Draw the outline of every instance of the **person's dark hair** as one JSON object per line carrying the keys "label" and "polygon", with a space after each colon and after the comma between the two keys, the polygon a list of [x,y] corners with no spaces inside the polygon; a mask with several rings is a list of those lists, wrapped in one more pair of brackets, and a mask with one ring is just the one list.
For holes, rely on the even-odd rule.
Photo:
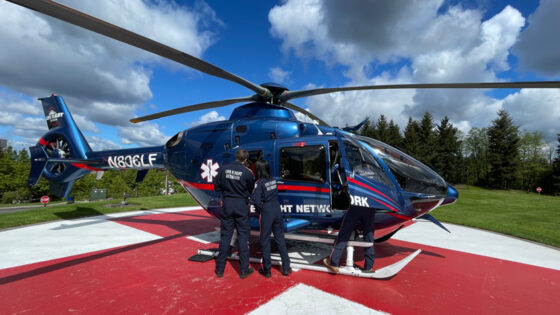
{"label": "person's dark hair", "polygon": [[244,149],[241,149],[236,152],[236,160],[240,162],[243,162],[247,160],[249,156],[249,155],[248,151]]}
{"label": "person's dark hair", "polygon": [[269,165],[267,161],[263,159],[259,159],[261,160],[256,161],[255,171],[256,175],[256,179],[265,178],[265,179],[269,179],[271,178]]}

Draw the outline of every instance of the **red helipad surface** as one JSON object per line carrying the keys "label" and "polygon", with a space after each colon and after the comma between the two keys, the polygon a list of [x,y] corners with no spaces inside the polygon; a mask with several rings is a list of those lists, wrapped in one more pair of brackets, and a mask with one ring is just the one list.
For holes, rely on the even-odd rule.
{"label": "red helipad surface", "polygon": [[[542,267],[415,243],[393,240],[376,246],[376,267],[383,267],[420,248],[423,252],[393,278],[386,280],[365,279],[300,270],[284,278],[276,268],[269,280],[256,273],[243,281],[238,275],[238,262],[228,262],[224,278],[218,279],[214,273],[214,261],[199,263],[186,260],[201,248],[215,248],[217,244],[203,244],[186,237],[214,231],[219,222],[201,210],[112,219],[118,223],[162,237],[154,240],[67,257],[0,269],[0,314],[37,313],[56,314],[70,312],[90,314],[125,313],[172,314],[245,313],[253,311],[273,300],[290,288],[302,283],[313,292],[326,292],[352,302],[349,307],[359,307],[361,311],[368,309],[397,314],[556,314],[560,308],[560,270]],[[317,312],[332,296],[311,294],[302,302],[294,302],[292,312],[306,313]],[[359,248],[356,259],[358,266],[363,264]],[[279,314],[293,306],[285,305],[284,309],[277,308]],[[253,250],[259,248],[255,239],[252,243]],[[79,228],[75,236],[80,237]]]}

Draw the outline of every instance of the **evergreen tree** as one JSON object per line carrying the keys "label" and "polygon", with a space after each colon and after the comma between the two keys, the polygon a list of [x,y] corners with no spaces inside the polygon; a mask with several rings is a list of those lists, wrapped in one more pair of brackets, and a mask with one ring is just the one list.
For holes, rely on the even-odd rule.
{"label": "evergreen tree", "polygon": [[546,158],[544,150],[545,145],[543,134],[537,131],[532,132],[524,131],[520,137],[520,158],[522,167],[521,170],[522,188],[527,191],[533,191],[540,184],[539,181],[543,176],[544,173],[548,171],[549,167]]}
{"label": "evergreen tree", "polygon": [[377,138],[377,133],[375,127],[370,121],[370,119],[368,119],[362,128],[360,133],[363,137],[364,136],[371,138]]}
{"label": "evergreen tree", "polygon": [[377,140],[387,143],[390,141],[389,130],[389,126],[386,119],[384,115],[382,115],[384,114],[380,115],[376,123],[376,132]]}
{"label": "evergreen tree", "polygon": [[434,158],[434,163],[440,175],[449,182],[457,183],[460,181],[461,159],[461,142],[458,138],[458,129],[451,124],[448,117],[444,117],[441,121],[439,126],[437,126],[436,139],[436,145],[435,150],[437,154]]}
{"label": "evergreen tree", "polygon": [[14,180],[13,182],[12,177],[15,167],[15,160],[11,157],[13,157],[12,150],[13,150],[11,146],[7,146],[4,150],[0,150],[0,192],[3,196],[7,192],[13,191],[14,187]]}
{"label": "evergreen tree", "polygon": [[150,170],[143,181],[138,184],[137,188],[139,196],[150,196],[157,195],[161,194],[162,189],[165,187],[165,171],[159,170]]}
{"label": "evergreen tree", "polygon": [[116,175],[118,176],[113,176],[111,181],[108,187],[107,188],[107,195],[116,199],[120,199],[123,198],[124,193],[131,195],[132,190],[131,189],[126,183],[123,177],[124,172],[120,171],[114,173],[120,173]]}
{"label": "evergreen tree", "polygon": [[560,193],[560,133],[558,134],[557,135],[557,140],[558,144],[556,152],[556,157],[553,161],[552,166],[552,178],[554,193]]}
{"label": "evergreen tree", "polygon": [[519,172],[520,168],[519,157],[519,152],[520,140],[518,134],[518,127],[514,125],[512,120],[505,110],[501,109],[498,113],[498,118],[492,121],[492,125],[488,130],[489,147],[488,156],[490,166],[489,185],[494,188],[505,189],[509,189],[514,188],[516,183],[519,179]]}
{"label": "evergreen tree", "polygon": [[[91,194],[91,190],[95,188],[105,188],[107,186],[99,185],[100,181],[96,180],[97,176],[97,173],[90,173],[79,179],[75,181],[72,190],[70,194],[72,196],[77,200],[84,199],[89,199]],[[103,172],[103,178],[105,174],[110,172]]]}
{"label": "evergreen tree", "polygon": [[420,128],[419,124],[410,117],[409,118],[408,123],[405,129],[404,133],[403,146],[403,150],[408,154],[418,159],[419,159],[420,155],[420,140],[419,136]]}
{"label": "evergreen tree", "polygon": [[430,113],[426,112],[423,117],[420,123],[419,128],[419,154],[417,158],[422,162],[430,167],[434,167],[435,149],[435,139],[434,126],[433,119]]}
{"label": "evergreen tree", "polygon": [[[468,183],[473,183],[477,185],[485,185],[487,180],[488,170],[488,161],[487,157],[488,149],[488,132],[487,128],[477,128],[475,127],[470,130],[464,142],[465,154],[467,158],[466,164],[467,163],[469,174],[469,179]],[[471,177],[473,181],[469,181]]]}
{"label": "evergreen tree", "polygon": [[398,125],[392,120],[391,120],[388,127],[388,141],[387,143],[392,146],[399,148],[402,148],[403,142],[403,138],[400,132],[400,129]]}

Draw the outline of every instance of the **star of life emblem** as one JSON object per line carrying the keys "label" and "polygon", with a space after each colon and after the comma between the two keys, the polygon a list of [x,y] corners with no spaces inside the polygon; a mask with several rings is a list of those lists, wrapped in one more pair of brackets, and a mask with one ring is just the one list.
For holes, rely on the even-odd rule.
{"label": "star of life emblem", "polygon": [[206,179],[207,183],[212,183],[213,179],[218,173],[219,165],[217,162],[213,163],[212,159],[207,159],[206,163],[202,163],[200,167],[202,171],[201,175],[202,179]]}

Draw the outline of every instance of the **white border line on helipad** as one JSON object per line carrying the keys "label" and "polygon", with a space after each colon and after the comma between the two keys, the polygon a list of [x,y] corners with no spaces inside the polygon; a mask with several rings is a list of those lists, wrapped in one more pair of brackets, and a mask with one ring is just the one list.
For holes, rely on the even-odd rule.
{"label": "white border line on helipad", "polygon": [[111,219],[126,217],[197,210],[202,210],[198,207],[183,207],[135,211],[109,214],[77,219],[55,221],[6,230],[0,232],[0,248],[2,252],[0,260],[0,269],[13,267],[76,255],[128,245],[155,240],[162,237],[112,221]]}

